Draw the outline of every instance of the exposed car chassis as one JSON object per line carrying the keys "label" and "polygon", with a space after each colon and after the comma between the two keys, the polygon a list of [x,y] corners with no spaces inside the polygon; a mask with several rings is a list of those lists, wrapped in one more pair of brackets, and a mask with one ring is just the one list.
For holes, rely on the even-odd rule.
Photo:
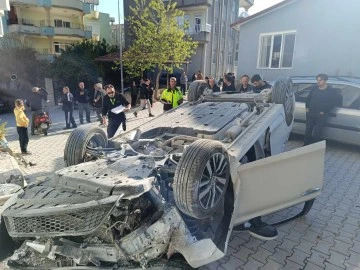
{"label": "exposed car chassis", "polygon": [[[73,131],[67,141],[64,156],[67,167],[54,173],[41,183],[30,185],[7,201],[4,207],[3,217],[9,234],[13,239],[26,240],[8,261],[8,267],[26,269],[121,269],[169,266],[180,270],[189,266],[177,261],[179,253],[191,267],[198,267],[219,259],[225,255],[233,225],[244,223],[254,217],[271,213],[307,201],[303,214],[310,210],[314,198],[319,195],[322,184],[324,149],[323,143],[302,149],[295,153],[283,153],[292,126],[293,98],[290,81],[284,77],[271,89],[258,94],[223,93],[213,94],[200,82],[194,82],[190,88],[190,102],[160,116],[136,129],[125,133],[118,138],[108,141],[103,131],[98,128],[80,128]],[[301,160],[298,175],[285,182],[290,174],[278,175],[278,171],[285,165],[294,173],[293,167]],[[278,191],[282,184],[294,187],[280,194]],[[274,196],[263,196],[268,193],[275,192]]]}

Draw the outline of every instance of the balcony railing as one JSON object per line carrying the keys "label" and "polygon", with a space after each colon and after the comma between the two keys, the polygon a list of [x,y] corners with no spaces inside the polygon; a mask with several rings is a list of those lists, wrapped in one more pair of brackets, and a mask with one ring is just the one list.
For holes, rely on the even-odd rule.
{"label": "balcony railing", "polygon": [[211,6],[213,1],[211,0],[174,0],[171,2],[176,2],[178,8],[192,7],[199,6],[205,6],[209,7]]}
{"label": "balcony railing", "polygon": [[197,24],[187,30],[186,33],[187,34],[191,36],[194,41],[197,41],[201,43],[205,43],[210,41],[211,25],[209,24]]}
{"label": "balcony railing", "polygon": [[58,7],[65,8],[63,9],[69,8],[80,11],[88,15],[91,11],[90,6],[91,5],[81,0],[17,0],[13,2],[15,3],[13,4],[19,4],[35,6],[42,7],[49,7],[47,8],[54,7]]}
{"label": "balcony railing", "polygon": [[22,33],[39,34],[47,36],[62,35],[74,36],[78,36],[87,38],[91,38],[91,34],[92,30],[91,26],[86,26],[78,23],[68,22],[57,23],[51,20],[35,20],[21,19],[20,24],[18,20],[8,20],[9,30],[10,33],[15,33],[13,32]]}

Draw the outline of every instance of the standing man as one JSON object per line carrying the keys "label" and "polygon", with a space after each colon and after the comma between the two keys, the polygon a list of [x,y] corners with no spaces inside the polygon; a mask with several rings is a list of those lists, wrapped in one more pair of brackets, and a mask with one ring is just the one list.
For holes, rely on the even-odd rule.
{"label": "standing man", "polygon": [[138,94],[139,89],[138,88],[136,84],[136,81],[134,80],[133,79],[132,84],[130,89],[131,97],[131,106],[134,107],[136,106]]}
{"label": "standing man", "polygon": [[245,74],[246,75],[242,75],[240,80],[240,84],[236,87],[237,91],[240,91],[238,92],[243,93],[253,91],[253,86],[249,84],[249,80],[250,80],[249,76]]}
{"label": "standing man", "polygon": [[215,79],[211,77],[209,79],[209,84],[208,88],[213,90],[213,92],[220,92],[220,89],[218,85],[216,84],[215,83]]}
{"label": "standing man", "polygon": [[149,95],[153,93],[153,91],[151,91],[151,83],[149,79],[145,79],[145,82],[141,85],[140,92],[140,105],[133,113],[136,118],[137,116],[139,111],[146,106],[147,106],[149,114],[149,117],[154,117],[154,116],[151,112],[151,105],[149,101]]}
{"label": "standing man", "polygon": [[[108,138],[112,138],[115,134],[121,124],[124,131],[126,131],[126,119],[125,112],[129,112],[131,105],[122,94],[118,94],[115,90],[113,85],[110,84],[105,86],[105,90],[108,95],[104,96],[103,103],[102,115],[103,119],[103,125],[107,125],[107,132]],[[112,111],[115,108],[120,106],[124,107],[122,111],[117,113]],[[108,125],[106,120],[106,116],[108,116]]]}
{"label": "standing man", "polygon": [[254,86],[253,92],[256,93],[260,93],[262,90],[267,89],[273,87],[265,81],[264,82],[259,74],[256,74],[252,76],[251,81],[251,82]]}
{"label": "standing man", "polygon": [[89,93],[87,89],[85,89],[84,82],[80,82],[79,85],[79,93],[77,99],[78,103],[79,115],[80,124],[84,124],[83,115],[84,110],[86,114],[86,120],[89,124],[91,122],[90,119],[90,112],[89,97]]}
{"label": "standing man", "polygon": [[234,77],[231,73],[227,73],[224,78],[224,82],[222,91],[235,92],[236,90],[234,83]]}
{"label": "standing man", "polygon": [[183,71],[183,73],[181,75],[180,80],[180,84],[181,90],[183,95],[185,95],[185,90],[186,92],[187,86],[188,78],[185,71]]}
{"label": "standing man", "polygon": [[163,91],[161,97],[161,101],[163,104],[163,110],[166,111],[170,110],[177,107],[181,104],[183,103],[183,96],[181,92],[176,86],[176,79],[175,77],[171,77],[169,82],[170,88]]}
{"label": "standing man", "polygon": [[322,131],[327,117],[329,112],[335,107],[342,104],[341,103],[342,98],[341,95],[337,93],[335,89],[331,87],[327,84],[328,76],[325,74],[319,74],[316,78],[317,82],[317,86],[311,89],[306,101],[306,129],[304,141],[304,145],[307,145],[316,142],[320,141],[322,136]]}
{"label": "standing man", "polygon": [[104,99],[105,94],[104,90],[102,88],[102,84],[100,83],[96,83],[94,86],[95,93],[94,95],[93,106],[95,107],[95,111],[101,126],[103,124],[102,117],[103,97]]}
{"label": "standing man", "polygon": [[73,96],[70,92],[69,87],[65,86],[63,88],[63,93],[64,95],[61,101],[62,101],[62,108],[65,114],[66,126],[64,129],[64,130],[69,129],[71,128],[70,125],[71,124],[73,129],[74,128],[78,127],[77,126],[74,119],[73,114],[74,107],[73,102]]}
{"label": "standing man", "polygon": [[32,114],[31,129],[31,135],[35,135],[35,118],[38,114],[42,112],[44,102],[47,101],[47,96],[48,94],[46,90],[38,87],[34,87],[33,86],[31,96],[30,94],[29,99],[27,102],[27,106],[30,106]]}

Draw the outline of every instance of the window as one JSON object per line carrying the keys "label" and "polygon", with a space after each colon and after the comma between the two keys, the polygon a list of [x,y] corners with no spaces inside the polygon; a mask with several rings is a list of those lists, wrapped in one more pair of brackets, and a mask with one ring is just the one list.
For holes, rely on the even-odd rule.
{"label": "window", "polygon": [[217,54],[217,50],[214,50],[212,54],[212,63],[215,64],[216,62]]}
{"label": "window", "polygon": [[67,21],[65,21],[58,19],[54,19],[54,23],[55,27],[60,27],[71,28],[71,23]]}
{"label": "window", "polygon": [[70,47],[70,43],[64,43],[58,42],[54,42],[54,52],[57,53],[62,53],[63,50],[64,52],[69,45]]}
{"label": "window", "polygon": [[184,28],[185,30],[189,30],[190,22],[190,16],[186,14],[184,16]]}
{"label": "window", "polygon": [[194,27],[195,33],[199,33],[201,30],[201,15],[195,15],[194,20]]}
{"label": "window", "polygon": [[265,34],[260,35],[260,39],[258,61],[258,68],[269,68],[273,69],[286,68],[292,68],[295,43],[295,32],[285,32],[287,33]]}
{"label": "window", "polygon": [[228,58],[228,64],[232,65],[233,63],[232,53],[230,52],[229,51]]}
{"label": "window", "polygon": [[342,106],[343,108],[356,109],[360,110],[360,89],[357,87],[352,86],[348,85],[332,85],[338,92],[342,97]]}

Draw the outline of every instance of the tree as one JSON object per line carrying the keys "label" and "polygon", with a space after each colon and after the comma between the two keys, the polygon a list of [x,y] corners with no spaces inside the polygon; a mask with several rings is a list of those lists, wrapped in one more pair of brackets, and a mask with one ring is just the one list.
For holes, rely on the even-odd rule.
{"label": "tree", "polygon": [[32,86],[41,85],[44,78],[43,69],[41,68],[47,64],[37,58],[37,52],[27,44],[11,37],[4,37],[0,39],[0,62],[2,63],[0,66],[0,97],[8,99],[12,101],[17,98],[22,98],[30,91]]}
{"label": "tree", "polygon": [[[160,75],[162,70],[166,70],[173,73],[173,67],[180,67],[182,62],[189,58],[194,52],[197,46],[197,42],[192,41],[190,37],[184,33],[187,25],[180,26],[177,20],[185,15],[181,10],[176,9],[176,3],[169,2],[165,3],[161,0],[135,0],[135,7],[130,7],[131,11],[131,15],[128,19],[130,34],[132,40],[132,44],[124,54],[123,58],[125,67],[127,68],[127,73],[136,76],[141,76],[146,69],[158,68],[158,73],[156,79],[156,91],[158,88]],[[171,62],[170,66],[165,64]]]}
{"label": "tree", "polygon": [[[77,87],[78,81],[84,81],[87,85],[97,83],[98,77],[102,77],[106,72],[106,68],[104,69],[94,61],[97,57],[106,55],[110,53],[118,51],[118,47],[107,43],[105,39],[95,42],[87,40],[78,43],[72,44],[58,57],[56,59],[52,65],[51,70],[51,74],[53,78],[61,80],[72,89]],[[108,68],[110,71],[111,67]]]}

